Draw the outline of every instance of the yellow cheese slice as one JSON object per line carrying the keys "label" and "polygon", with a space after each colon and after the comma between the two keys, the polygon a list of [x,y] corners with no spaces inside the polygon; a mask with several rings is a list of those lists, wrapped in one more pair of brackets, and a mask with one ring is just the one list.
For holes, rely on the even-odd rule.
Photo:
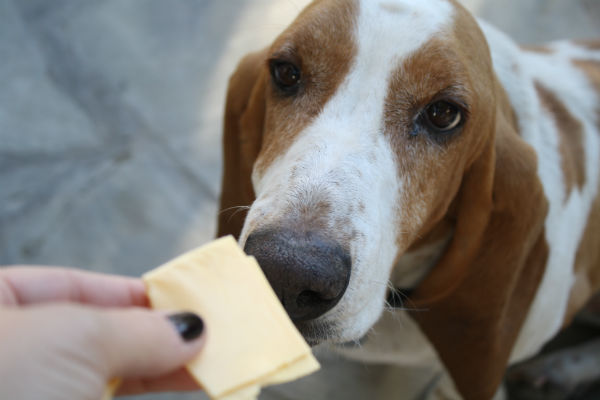
{"label": "yellow cheese slice", "polygon": [[232,237],[225,237],[182,255],[143,276],[151,306],[156,309],[192,311],[201,316],[206,323],[206,345],[197,357],[187,365],[189,371],[212,399],[229,400],[255,399],[262,386],[290,381],[317,370],[319,366],[310,349],[289,318],[254,258],[246,256]]}
{"label": "yellow cheese slice", "polygon": [[119,387],[122,381],[118,378],[112,378],[107,384],[104,391],[103,396],[102,394],[101,400],[110,400],[113,398],[114,394]]}

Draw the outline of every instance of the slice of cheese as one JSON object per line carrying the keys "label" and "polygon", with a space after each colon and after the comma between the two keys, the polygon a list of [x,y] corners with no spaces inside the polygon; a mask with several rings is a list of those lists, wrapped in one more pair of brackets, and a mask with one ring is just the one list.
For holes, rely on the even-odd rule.
{"label": "slice of cheese", "polygon": [[182,255],[143,276],[151,306],[156,309],[192,311],[201,316],[206,324],[206,344],[198,356],[187,365],[189,371],[212,399],[232,400],[255,399],[262,386],[290,381],[315,371],[320,367],[310,349],[289,318],[254,258],[246,256],[232,237],[225,237]]}
{"label": "slice of cheese", "polygon": [[106,386],[103,394],[101,398],[101,400],[110,400],[113,398],[114,394],[119,387],[121,383],[121,379],[117,378],[113,378],[108,382]]}

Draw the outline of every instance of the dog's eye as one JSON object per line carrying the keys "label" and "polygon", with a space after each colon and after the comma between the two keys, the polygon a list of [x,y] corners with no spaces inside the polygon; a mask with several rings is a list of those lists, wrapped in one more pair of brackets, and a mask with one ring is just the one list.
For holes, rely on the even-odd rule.
{"label": "dog's eye", "polygon": [[430,128],[439,133],[447,133],[452,131],[463,123],[463,115],[460,108],[456,105],[448,101],[440,100],[442,101],[437,101],[429,105],[425,110],[425,121]]}
{"label": "dog's eye", "polygon": [[280,61],[271,61],[270,67],[272,78],[276,86],[286,94],[293,94],[297,90],[301,80],[301,74],[299,68],[290,62]]}

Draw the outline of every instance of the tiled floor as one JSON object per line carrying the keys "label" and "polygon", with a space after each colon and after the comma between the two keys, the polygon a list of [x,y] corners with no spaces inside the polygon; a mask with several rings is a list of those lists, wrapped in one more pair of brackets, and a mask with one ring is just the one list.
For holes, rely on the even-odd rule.
{"label": "tiled floor", "polygon": [[[0,241],[0,264],[29,263],[69,265],[101,271],[138,275],[182,251],[213,238],[220,176],[220,133],[226,82],[238,59],[247,51],[261,48],[286,26],[308,0],[177,0],[88,1],[68,0],[0,0]],[[506,1],[464,0],[471,9],[498,24],[523,42],[534,43],[560,37],[600,37],[600,3],[595,0],[560,1],[556,0]],[[349,363],[326,355],[322,372],[290,385],[274,388],[264,393],[263,399],[371,399],[410,398],[410,384],[420,382],[418,372]],[[146,399],[193,399],[199,395],[167,395],[142,397]]]}

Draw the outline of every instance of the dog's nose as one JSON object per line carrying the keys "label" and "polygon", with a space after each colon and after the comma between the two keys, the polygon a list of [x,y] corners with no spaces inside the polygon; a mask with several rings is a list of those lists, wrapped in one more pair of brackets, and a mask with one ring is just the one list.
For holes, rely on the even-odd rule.
{"label": "dog's nose", "polygon": [[270,229],[255,232],[249,235],[244,248],[246,253],[255,257],[273,288],[292,320],[297,321],[305,321],[319,317],[336,305],[344,294],[350,278],[351,264],[349,253],[337,243],[312,232],[299,232],[279,229],[275,230]]}

